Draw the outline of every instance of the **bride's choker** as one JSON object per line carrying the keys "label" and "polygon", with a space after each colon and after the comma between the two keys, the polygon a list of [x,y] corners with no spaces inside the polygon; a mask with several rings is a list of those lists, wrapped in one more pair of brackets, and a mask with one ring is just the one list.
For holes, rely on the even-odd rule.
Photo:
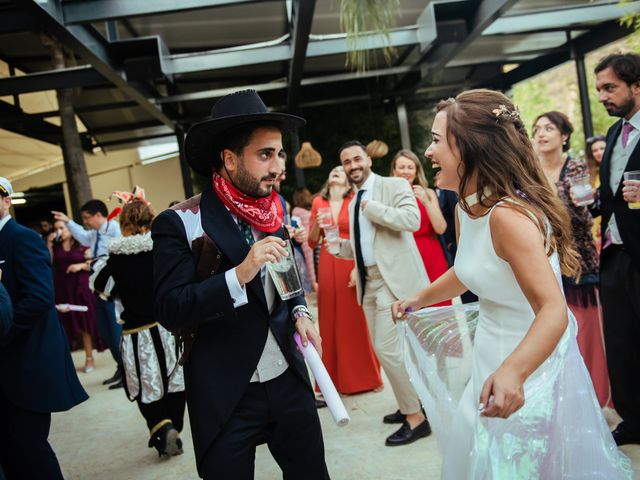
{"label": "bride's choker", "polygon": [[[476,192],[464,197],[464,199],[466,203],[469,207],[472,207],[478,203],[479,201],[478,197],[477,192]],[[485,198],[491,195],[492,192],[489,189],[485,188],[483,193]]]}

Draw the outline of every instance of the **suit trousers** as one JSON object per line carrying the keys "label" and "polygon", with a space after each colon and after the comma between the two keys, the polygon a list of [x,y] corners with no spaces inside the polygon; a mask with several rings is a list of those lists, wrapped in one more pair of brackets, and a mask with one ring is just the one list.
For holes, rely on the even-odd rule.
{"label": "suit trousers", "polygon": [[367,267],[367,277],[362,304],[369,330],[374,350],[388,378],[397,401],[401,412],[406,415],[420,412],[421,405],[416,392],[411,383],[402,358],[399,339],[396,326],[391,314],[391,304],[397,300],[383,279],[377,266]]}
{"label": "suit trousers", "polygon": [[96,295],[96,302],[95,307],[97,324],[100,335],[110,351],[114,359],[119,366],[123,365],[120,351],[120,343],[122,331],[121,325],[117,323],[116,319],[114,302],[110,301],[106,301]]}
{"label": "suit trousers", "polygon": [[51,418],[51,413],[34,412],[23,409],[9,401],[4,392],[0,391],[0,423],[3,427],[4,432],[0,436],[0,464],[7,480],[30,480],[37,479],[58,480],[63,478],[57,458],[48,441]]}
{"label": "suit trousers", "polygon": [[200,464],[200,472],[205,480],[250,480],[254,478],[255,451],[258,444],[266,443],[271,453],[283,472],[283,480],[325,480],[330,479],[324,459],[324,448],[320,423],[315,404],[313,393],[289,367],[284,373],[274,379],[263,383],[255,382],[249,383],[245,393],[227,422]]}
{"label": "suit trousers", "polygon": [[628,253],[622,246],[613,245],[603,250],[601,256],[600,279],[601,284],[600,291],[603,314],[603,325],[607,362],[614,406],[628,429],[636,434],[640,434],[640,384],[638,377],[640,366],[640,272]]}

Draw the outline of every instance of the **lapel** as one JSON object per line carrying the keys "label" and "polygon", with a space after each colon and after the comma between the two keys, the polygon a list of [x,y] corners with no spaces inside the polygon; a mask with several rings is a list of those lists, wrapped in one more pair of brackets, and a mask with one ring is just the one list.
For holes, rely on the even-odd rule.
{"label": "lapel", "polygon": [[612,126],[611,134],[607,138],[607,142],[603,156],[603,160],[599,171],[600,173],[601,190],[603,187],[606,191],[611,192],[611,196],[613,196],[613,192],[611,191],[610,182],[611,159],[614,146],[621,130],[622,124],[622,119]]}
{"label": "lapel", "polygon": [[[371,174],[376,176],[371,199],[379,202],[383,202],[383,192],[382,177],[373,173]],[[376,224],[372,222],[372,247],[375,243],[375,239],[377,232]]]}
{"label": "lapel", "polygon": [[[8,249],[6,247],[10,245],[9,241],[10,231],[12,228],[12,223],[14,221],[12,217],[4,226],[0,232],[0,260],[9,260],[5,258],[8,253]],[[0,270],[4,266],[6,270],[7,264],[0,264]]]}
{"label": "lapel", "polygon": [[[607,143],[603,157],[602,165],[600,169],[601,187],[604,186],[610,191],[613,197],[622,197],[622,191],[623,183],[621,179],[615,192],[611,191],[610,183],[611,167],[611,158],[613,153],[613,149],[622,130],[623,120],[621,119],[612,126],[611,134],[607,139]],[[629,156],[624,171],[636,170],[640,166],[640,141],[639,141]]]}
{"label": "lapel", "polygon": [[[225,206],[209,185],[202,194],[200,205],[202,227],[205,232],[216,244],[225,257],[229,259],[232,265],[236,266],[240,264],[248,254],[250,249],[238,226]],[[264,307],[268,312],[268,307],[264,289],[259,274],[246,285],[260,300]]]}

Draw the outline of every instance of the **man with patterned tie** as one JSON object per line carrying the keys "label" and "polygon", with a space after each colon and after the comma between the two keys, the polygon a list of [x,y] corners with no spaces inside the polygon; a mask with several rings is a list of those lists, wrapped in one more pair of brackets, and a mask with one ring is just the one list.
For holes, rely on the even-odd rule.
{"label": "man with patterned tie", "polygon": [[[62,212],[52,211],[56,221],[64,221],[74,239],[84,246],[88,247],[93,259],[108,256],[108,246],[110,239],[122,236],[119,224],[116,220],[108,220],[108,209],[104,202],[96,199],[91,199],[80,208],[83,223],[87,229],[72,220]],[[118,366],[113,376],[105,380],[103,384],[110,384],[110,389],[123,387],[122,378],[122,361],[120,353],[121,325],[117,323],[114,302],[105,300],[96,295],[96,303],[95,307],[97,324],[100,335],[105,342]]]}
{"label": "man with patterned tie", "polygon": [[198,472],[204,479],[253,479],[256,445],[266,442],[285,478],[317,480],[328,479],[321,428],[306,367],[293,338],[298,331],[305,345],[310,340],[321,353],[320,340],[302,294],[285,301],[281,299],[266,268],[266,262],[277,262],[284,255],[286,234],[275,204],[280,199],[273,186],[282,169],[278,157],[283,154],[282,132],[305,124],[302,118],[281,113],[270,113],[256,92],[247,90],[225,96],[214,105],[211,118],[192,127],[185,139],[186,157],[192,169],[207,179],[210,185],[202,193],[160,214],[153,224],[155,316],[162,325],[173,331],[190,331],[184,366],[187,399]]}
{"label": "man with patterned tie", "polygon": [[355,140],[344,143],[339,150],[339,158],[349,180],[358,190],[355,200],[350,203],[350,240],[341,240],[338,256],[357,260],[356,291],[358,303],[362,305],[366,317],[373,346],[388,378],[399,406],[399,410],[382,418],[384,423],[402,423],[401,427],[386,439],[386,446],[405,445],[430,434],[431,430],[405,368],[400,349],[399,339],[391,313],[391,304],[400,298],[414,294],[429,283],[424,265],[412,234],[420,226],[420,212],[409,183],[399,177],[381,177],[371,172],[371,160],[361,142]]}
{"label": "man with patterned tie", "polygon": [[640,341],[640,211],[629,208],[629,202],[636,196],[631,194],[638,186],[632,181],[623,179],[623,173],[640,169],[640,56],[633,54],[614,54],[606,57],[595,67],[596,87],[599,93],[599,99],[611,117],[621,117],[608,131],[606,139],[606,148],[600,168],[601,185],[591,213],[602,216],[602,234],[603,244],[600,269],[601,287],[600,291],[603,310],[603,320],[608,367],[614,406],[624,421],[612,432],[617,444],[640,443],[640,383],[637,378],[637,373],[640,369],[640,357],[637,352]]}

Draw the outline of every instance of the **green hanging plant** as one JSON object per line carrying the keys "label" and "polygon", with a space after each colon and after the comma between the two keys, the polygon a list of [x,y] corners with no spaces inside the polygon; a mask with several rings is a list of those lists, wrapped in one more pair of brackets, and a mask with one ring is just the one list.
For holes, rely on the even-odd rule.
{"label": "green hanging plant", "polygon": [[340,18],[341,26],[347,36],[346,38],[348,51],[346,65],[359,72],[365,72],[372,58],[376,59],[366,44],[367,40],[363,35],[372,32],[376,32],[385,38],[387,45],[383,50],[383,55],[388,65],[397,54],[396,50],[391,44],[390,30],[394,26],[400,2],[399,0],[340,0]]}

